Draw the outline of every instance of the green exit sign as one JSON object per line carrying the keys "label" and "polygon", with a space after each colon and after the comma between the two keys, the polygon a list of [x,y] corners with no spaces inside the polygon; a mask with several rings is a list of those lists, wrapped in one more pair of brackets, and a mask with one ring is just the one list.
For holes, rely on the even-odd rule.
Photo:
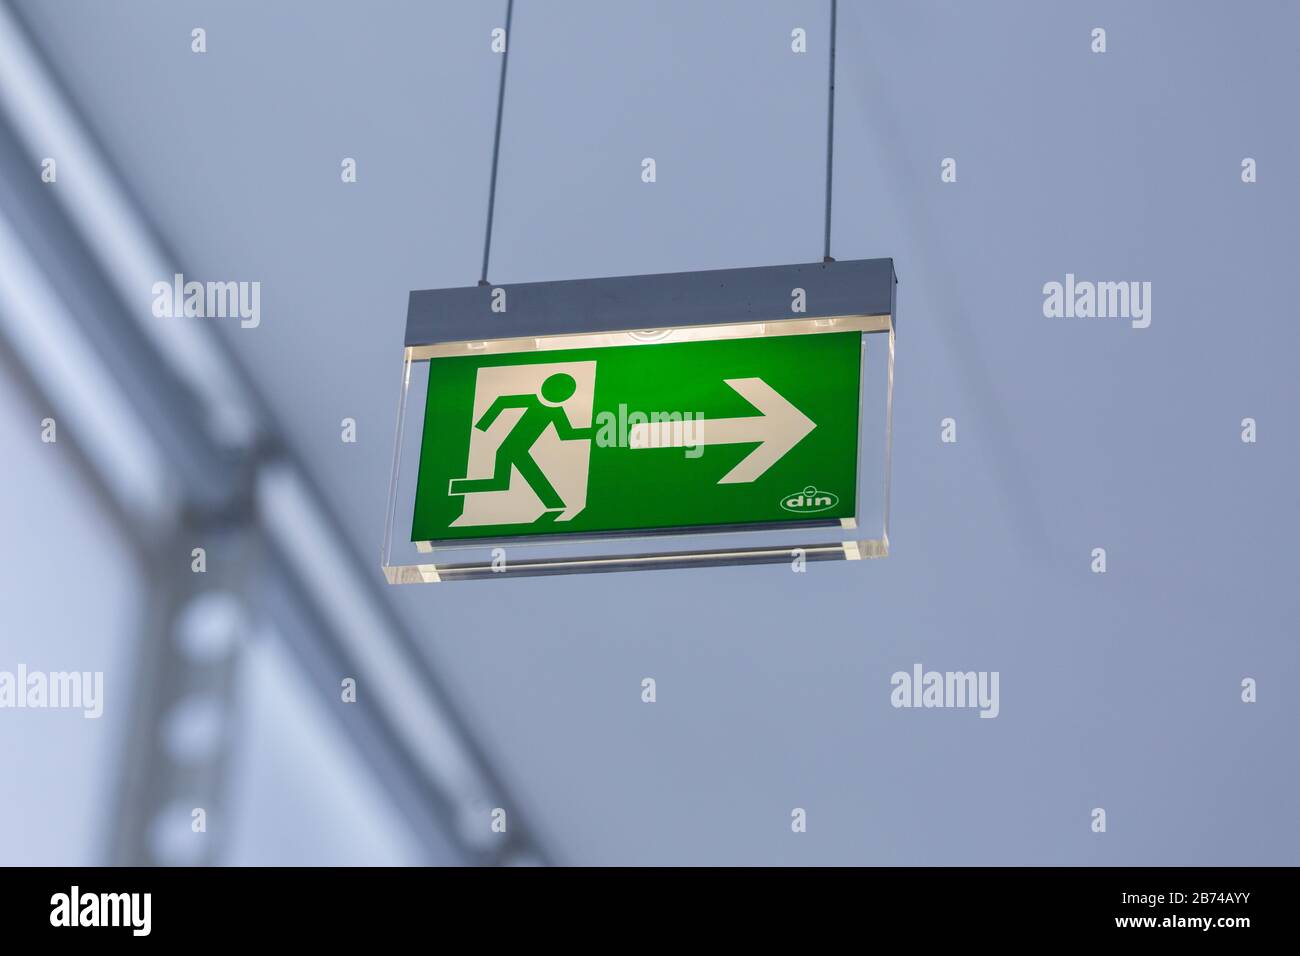
{"label": "green exit sign", "polygon": [[888,423],[893,354],[893,270],[889,259],[857,262],[413,293],[403,374],[402,406],[385,544],[385,569],[391,581],[436,581],[478,577],[792,561],[881,556],[887,553]]}
{"label": "green exit sign", "polygon": [[747,525],[848,517],[855,513],[861,337],[852,331],[840,333],[561,350],[551,353],[431,359],[412,533],[413,541]]}

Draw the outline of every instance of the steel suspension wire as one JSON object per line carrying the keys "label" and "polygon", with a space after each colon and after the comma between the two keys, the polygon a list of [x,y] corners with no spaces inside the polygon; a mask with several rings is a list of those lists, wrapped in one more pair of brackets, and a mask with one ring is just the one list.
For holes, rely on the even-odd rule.
{"label": "steel suspension wire", "polygon": [[834,114],[836,34],[837,18],[837,0],[831,0],[830,37],[828,91],[825,209],[824,262],[834,261],[831,255],[832,182],[833,172],[833,136]]}
{"label": "steel suspension wire", "polygon": [[481,276],[478,285],[483,286],[489,285],[487,281],[493,225],[504,99],[509,51],[513,43],[511,31],[514,0],[507,0],[504,42],[498,94],[488,202]]}

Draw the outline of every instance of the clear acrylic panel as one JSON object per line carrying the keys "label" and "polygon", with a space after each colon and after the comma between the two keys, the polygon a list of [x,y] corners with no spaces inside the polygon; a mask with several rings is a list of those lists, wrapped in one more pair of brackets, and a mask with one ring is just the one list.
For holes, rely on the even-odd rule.
{"label": "clear acrylic panel", "polygon": [[[895,331],[891,314],[779,319],[731,324],[490,339],[407,346],[401,362],[399,411],[381,564],[390,583],[431,583],[475,578],[867,558],[888,555],[890,429]],[[623,368],[625,377],[651,388],[657,367],[690,379],[697,343],[723,356],[761,349],[796,367],[806,383],[793,403],[809,410],[847,369],[857,375],[856,419],[809,413],[823,420],[774,464],[743,441],[763,405],[763,382],[756,377],[728,379],[730,407],[740,420],[697,412],[693,438],[689,407],[685,423],[645,424],[651,409],[595,409],[581,373],[588,367]],[[476,523],[477,502],[512,496],[523,475],[501,467],[503,440],[490,435],[513,435],[511,397],[485,418],[483,399],[473,409],[445,400],[453,383],[534,372],[525,391],[553,369],[574,371],[577,394],[561,402],[548,401],[540,388],[541,404],[579,410],[540,434],[533,447],[613,449],[600,458],[633,490],[626,506],[558,507],[533,520],[531,510],[511,524]],[[659,467],[709,472],[697,502],[680,501],[674,509],[647,505],[646,487]],[[817,428],[856,432],[856,462],[831,470],[832,462],[819,463],[807,468]],[[443,448],[463,452],[449,482],[440,461]],[[848,476],[833,489],[819,483],[820,463],[833,473]],[[587,438],[560,440],[558,427],[584,425]],[[742,507],[719,473],[744,484]],[[517,467],[535,470],[524,454]]]}

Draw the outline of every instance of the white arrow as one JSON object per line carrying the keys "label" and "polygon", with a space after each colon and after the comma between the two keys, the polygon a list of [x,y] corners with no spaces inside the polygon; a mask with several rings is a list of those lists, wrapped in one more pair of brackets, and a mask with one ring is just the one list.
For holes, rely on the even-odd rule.
{"label": "white arrow", "polygon": [[633,424],[629,432],[629,443],[632,448],[681,447],[688,445],[713,445],[760,442],[755,449],[719,480],[719,484],[752,482],[757,479],[816,427],[815,423],[760,378],[726,379],[727,384],[759,411],[759,415],[739,418],[699,419],[694,437],[689,435],[682,422],[661,421]]}

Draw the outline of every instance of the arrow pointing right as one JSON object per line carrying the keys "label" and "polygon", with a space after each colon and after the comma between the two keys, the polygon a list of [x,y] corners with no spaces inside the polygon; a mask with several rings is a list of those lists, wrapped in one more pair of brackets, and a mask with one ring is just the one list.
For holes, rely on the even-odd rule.
{"label": "arrow pointing right", "polygon": [[[691,444],[715,445],[759,442],[755,449],[719,480],[718,484],[747,483],[755,481],[817,426],[785,398],[760,378],[724,379],[728,385],[759,411],[759,415],[735,418],[701,419],[698,424],[699,433]],[[659,421],[634,424],[629,431],[629,443],[632,448],[684,447],[688,442],[681,423]]]}

